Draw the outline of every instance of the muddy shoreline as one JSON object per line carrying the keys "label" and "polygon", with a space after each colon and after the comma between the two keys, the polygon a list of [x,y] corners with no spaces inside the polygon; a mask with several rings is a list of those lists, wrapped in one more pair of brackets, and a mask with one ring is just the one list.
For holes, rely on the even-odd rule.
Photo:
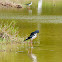
{"label": "muddy shoreline", "polygon": [[17,4],[13,2],[9,3],[11,2],[0,2],[0,8],[23,8],[21,4]]}

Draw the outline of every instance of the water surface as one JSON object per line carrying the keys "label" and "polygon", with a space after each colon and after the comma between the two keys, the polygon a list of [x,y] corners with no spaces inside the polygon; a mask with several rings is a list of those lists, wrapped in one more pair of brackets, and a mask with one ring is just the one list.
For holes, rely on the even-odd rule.
{"label": "water surface", "polygon": [[[58,6],[58,7],[53,5],[52,7],[52,3],[50,3],[49,7],[47,3],[45,7],[44,4],[40,5],[42,6],[41,9],[37,8],[39,7],[34,7],[34,6],[29,9],[28,8],[20,9],[13,9],[13,7],[10,11],[10,9],[7,9],[3,10],[5,9],[0,9],[0,24],[5,24],[9,23],[8,24],[12,21],[15,21],[16,23],[15,29],[16,28],[18,28],[19,33],[20,37],[25,39],[27,37],[31,34],[30,33],[36,30],[39,30],[39,33],[37,38],[33,40],[33,48],[31,48],[27,45],[29,44],[17,44],[11,45],[13,44],[6,45],[8,46],[7,48],[5,44],[3,45],[0,44],[1,48],[0,49],[4,49],[2,50],[0,50],[0,62],[62,62],[62,11],[61,13],[62,9],[62,8]],[[3,50],[8,49],[5,51]],[[42,2],[44,3],[46,2]],[[40,10],[40,14],[39,13]],[[30,41],[29,39],[28,41]]]}

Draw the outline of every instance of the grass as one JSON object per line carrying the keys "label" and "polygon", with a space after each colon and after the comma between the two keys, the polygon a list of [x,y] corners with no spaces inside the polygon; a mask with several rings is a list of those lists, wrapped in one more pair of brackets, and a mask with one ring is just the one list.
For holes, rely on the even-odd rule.
{"label": "grass", "polygon": [[[24,39],[25,38],[21,38],[19,35],[19,31],[18,30],[19,28],[14,26],[16,26],[16,21],[10,21],[10,23],[8,22],[4,23],[6,22],[1,22],[0,25],[0,52],[15,52],[20,50],[20,47],[24,47],[24,44],[22,43]],[[3,20],[2,19],[2,21],[3,21]]]}
{"label": "grass", "polygon": [[16,42],[22,42],[23,40],[24,39],[20,37],[18,33],[19,33],[18,30],[18,28],[15,28],[15,26],[16,22],[14,21],[13,21],[9,23],[7,21],[6,25],[5,22],[3,25],[3,21],[0,25],[0,42],[13,42],[11,43]]}

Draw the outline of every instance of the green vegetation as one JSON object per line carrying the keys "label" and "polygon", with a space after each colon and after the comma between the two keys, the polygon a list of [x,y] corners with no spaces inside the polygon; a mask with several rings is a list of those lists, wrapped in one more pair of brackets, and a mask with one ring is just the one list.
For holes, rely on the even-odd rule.
{"label": "green vegetation", "polygon": [[24,39],[22,38],[18,35],[18,28],[15,28],[15,26],[16,22],[14,21],[13,21],[9,23],[7,21],[6,25],[5,22],[3,25],[3,21],[0,25],[0,42],[20,42]]}

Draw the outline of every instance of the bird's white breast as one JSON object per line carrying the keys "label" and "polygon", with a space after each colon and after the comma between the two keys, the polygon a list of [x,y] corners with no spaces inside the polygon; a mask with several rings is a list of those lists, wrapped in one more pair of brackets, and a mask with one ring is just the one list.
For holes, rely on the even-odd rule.
{"label": "bird's white breast", "polygon": [[30,5],[29,3],[29,6],[32,5],[32,1]]}
{"label": "bird's white breast", "polygon": [[35,34],[34,35],[31,40],[35,39],[37,37],[37,33]]}

